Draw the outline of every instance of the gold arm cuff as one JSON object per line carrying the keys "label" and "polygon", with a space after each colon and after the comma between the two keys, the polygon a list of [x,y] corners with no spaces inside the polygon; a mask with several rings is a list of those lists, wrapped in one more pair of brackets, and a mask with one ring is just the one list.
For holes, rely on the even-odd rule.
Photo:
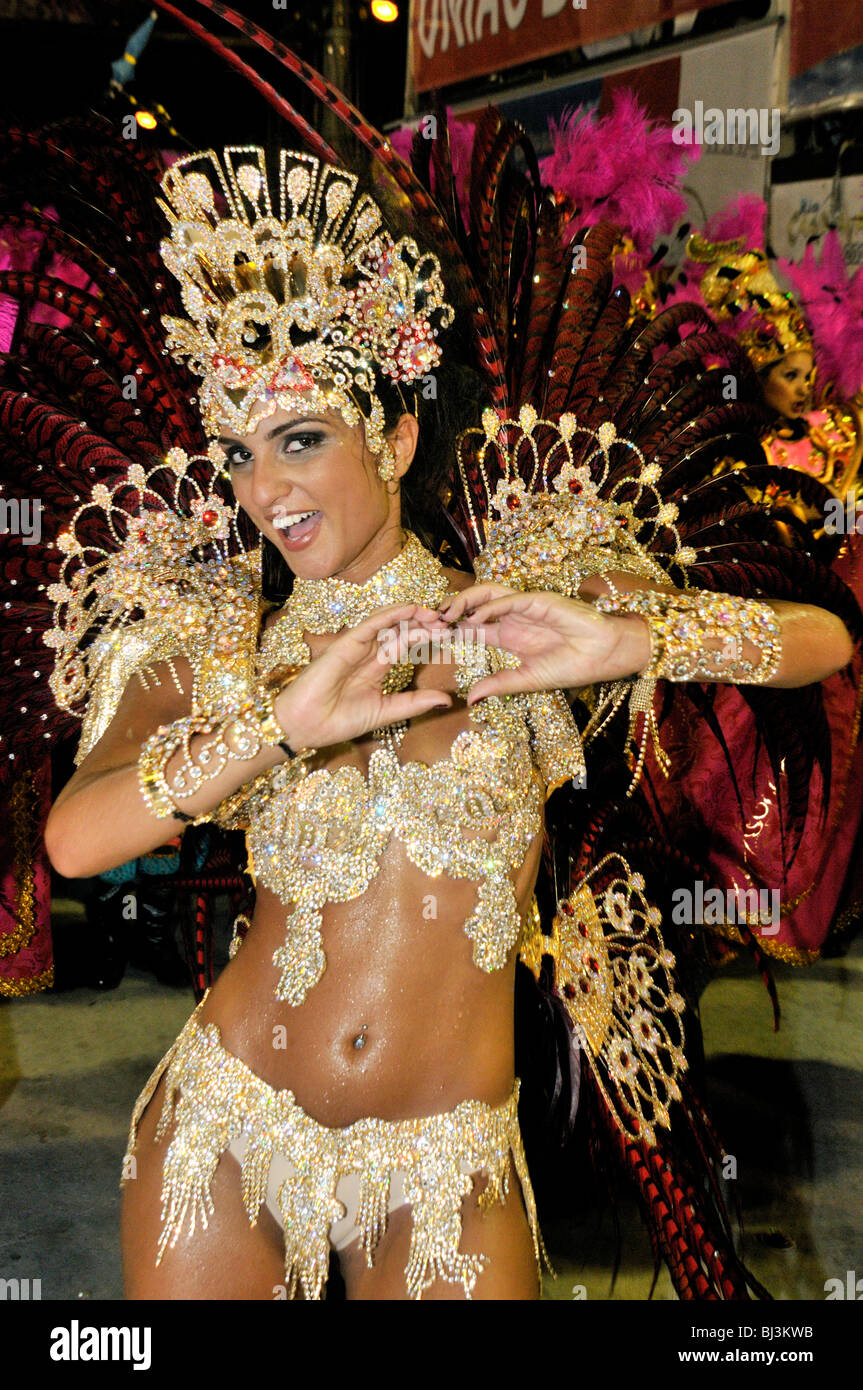
{"label": "gold arm cuff", "polygon": [[143,744],[138,763],[138,781],[142,798],[152,814],[161,819],[176,816],[177,809],[168,789],[164,774],[164,768],[178,746],[178,742],[170,737],[169,726],[163,726]]}
{"label": "gold arm cuff", "polygon": [[[782,651],[780,620],[767,602],[702,591],[668,593],[654,590],[639,590],[598,597],[593,604],[599,612],[642,616],[648,624],[652,657],[639,678],[672,681],[725,681],[737,684],[764,684],[777,673]],[[761,653],[757,664],[743,657],[743,644],[746,639]],[[712,640],[721,644],[715,647],[708,645]]]}
{"label": "gold arm cuff", "polygon": [[[194,819],[178,808],[177,802],[192,796],[224,770],[231,758],[242,762],[256,757],[264,747],[280,747],[289,754],[288,768],[295,768],[299,776],[304,775],[307,761],[317,750],[308,748],[295,751],[288,745],[285,731],[274,714],[274,701],[279,692],[300,673],[303,667],[295,667],[286,677],[280,672],[278,682],[258,683],[253,699],[217,715],[199,713],[179,719],[169,726],[162,726],[143,744],[138,764],[138,780],[142,798],[152,814],[161,819],[172,816],[187,821]],[[193,754],[190,741],[200,735],[213,735],[211,742]],[[166,770],[171,759],[178,753],[182,755],[180,765],[168,780]],[[197,822],[211,820],[217,808],[197,818]]]}

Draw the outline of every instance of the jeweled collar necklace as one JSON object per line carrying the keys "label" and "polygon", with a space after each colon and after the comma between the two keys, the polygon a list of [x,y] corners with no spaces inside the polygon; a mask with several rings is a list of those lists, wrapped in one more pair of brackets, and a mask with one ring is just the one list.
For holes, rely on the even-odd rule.
{"label": "jeweled collar necklace", "polygon": [[443,565],[412,533],[408,532],[406,542],[398,555],[386,563],[364,582],[355,583],[334,577],[314,580],[298,578],[278,618],[264,633],[261,646],[262,664],[270,669],[278,663],[309,661],[308,647],[303,638],[304,631],[316,634],[333,633],[360,623],[378,608],[400,603],[415,603],[434,608],[441,603],[450,588]]}

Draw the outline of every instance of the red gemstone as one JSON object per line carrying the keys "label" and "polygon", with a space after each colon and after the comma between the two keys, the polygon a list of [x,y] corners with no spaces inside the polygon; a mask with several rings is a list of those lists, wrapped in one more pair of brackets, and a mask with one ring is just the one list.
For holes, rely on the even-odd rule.
{"label": "red gemstone", "polygon": [[583,489],[582,484],[575,480],[571,480],[568,485],[570,492],[577,495],[580,494]]}
{"label": "red gemstone", "polygon": [[574,916],[574,909],[570,903],[563,903],[561,908],[562,912],[568,916]]}
{"label": "red gemstone", "polygon": [[518,496],[514,494],[510,494],[507,498],[507,505],[512,511],[520,505]]}
{"label": "red gemstone", "polygon": [[202,522],[205,526],[210,527],[214,526],[218,520],[218,513],[212,509],[205,509],[202,514]]}
{"label": "red gemstone", "polygon": [[146,530],[142,528],[138,530],[137,534],[139,542],[146,543],[148,538]]}

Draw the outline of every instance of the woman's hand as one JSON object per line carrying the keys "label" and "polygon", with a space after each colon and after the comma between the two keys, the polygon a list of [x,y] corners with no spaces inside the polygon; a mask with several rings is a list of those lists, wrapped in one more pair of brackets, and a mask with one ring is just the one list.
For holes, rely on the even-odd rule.
{"label": "woman's hand", "polygon": [[[596,683],[630,677],[645,669],[651,657],[649,630],[641,616],[599,613],[589,603],[551,593],[512,591],[496,584],[482,584],[463,590],[440,610],[444,619],[483,634],[484,641],[510,652],[521,660],[519,669],[499,672],[473,685],[469,703],[488,695],[554,689],[570,690]],[[768,603],[780,621],[782,650],[779,668],[766,684],[775,688],[792,688],[823,680],[851,662],[855,648],[841,619],[829,611],[806,604],[777,600]],[[636,587],[657,588],[623,572],[607,576],[621,592]],[[761,650],[747,641],[743,644],[743,656],[757,665]],[[584,582],[592,597],[608,587],[596,576]]]}
{"label": "woman's hand", "polygon": [[467,703],[491,695],[554,689],[576,688],[629,676],[645,668],[651,656],[647,625],[642,618],[602,615],[588,603],[549,592],[519,592],[489,582],[464,589],[441,610],[443,620],[474,631],[475,636],[520,658],[520,668],[503,670],[474,684]]}
{"label": "woman's hand", "polygon": [[384,695],[381,688],[393,664],[382,649],[378,638],[394,629],[402,631],[410,644],[448,630],[434,611],[412,603],[380,608],[356,627],[344,630],[274,699],[274,712],[292,748],[321,748],[358,738],[374,729],[422,715],[431,709],[448,707],[452,702],[446,690],[425,688]]}

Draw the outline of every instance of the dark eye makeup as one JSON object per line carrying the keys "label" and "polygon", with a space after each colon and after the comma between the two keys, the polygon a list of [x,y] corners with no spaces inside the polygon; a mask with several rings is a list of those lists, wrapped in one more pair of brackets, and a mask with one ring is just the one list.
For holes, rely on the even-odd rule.
{"label": "dark eye makeup", "polygon": [[243,446],[239,444],[228,444],[226,443],[222,445],[227,463],[230,467],[234,467],[250,461],[252,457],[251,452]]}
{"label": "dark eye makeup", "polygon": [[[283,435],[280,440],[280,452],[293,456],[316,447],[327,440],[327,435],[323,430],[301,429]],[[233,467],[241,466],[253,460],[253,454],[249,449],[238,443],[229,443],[225,441],[222,445],[228,466]]]}
{"label": "dark eye makeup", "polygon": [[[282,438],[282,452],[296,453],[316,446],[326,440],[327,436],[322,430],[304,429],[291,433],[285,434]],[[295,444],[296,448],[288,447]]]}

